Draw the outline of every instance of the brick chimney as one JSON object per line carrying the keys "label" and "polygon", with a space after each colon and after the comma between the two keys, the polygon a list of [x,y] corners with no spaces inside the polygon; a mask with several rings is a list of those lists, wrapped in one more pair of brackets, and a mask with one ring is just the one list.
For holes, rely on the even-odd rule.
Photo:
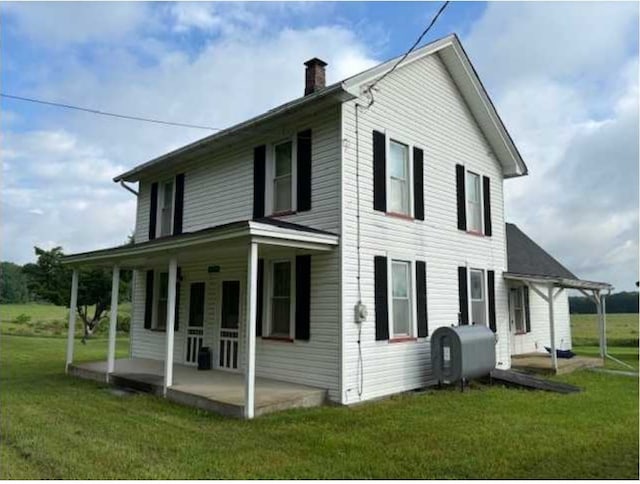
{"label": "brick chimney", "polygon": [[305,90],[304,92],[305,96],[324,88],[326,84],[325,71],[325,67],[327,63],[317,58],[313,58],[304,63],[306,67],[305,76]]}

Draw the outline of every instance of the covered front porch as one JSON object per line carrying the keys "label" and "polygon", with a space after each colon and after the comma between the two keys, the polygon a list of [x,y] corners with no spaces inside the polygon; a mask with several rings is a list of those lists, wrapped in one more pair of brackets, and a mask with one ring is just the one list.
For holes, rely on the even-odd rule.
{"label": "covered front porch", "polygon": [[[295,360],[305,348],[305,323],[308,338],[311,256],[328,254],[338,245],[338,236],[331,233],[273,219],[261,219],[233,223],[116,248],[69,256],[64,259],[73,269],[70,308],[76,308],[80,272],[79,267],[109,267],[113,274],[107,360],[101,362],[73,364],[76,311],[70,310],[66,371],[71,374],[123,386],[136,386],[175,401],[220,413],[248,418],[277,409],[321,404],[328,393],[323,381],[314,381],[303,371],[283,369],[284,363],[306,369],[305,363]],[[291,337],[274,338],[267,318],[269,334],[262,335],[262,286],[265,257],[269,261],[286,261],[297,296],[289,303]],[[134,287],[139,286],[132,322],[132,359],[115,360],[115,340],[119,297],[120,273],[122,269],[134,271]],[[195,368],[201,346],[211,346],[213,369],[201,371]],[[256,335],[263,359],[256,363]],[[274,363],[273,354],[280,355]]]}
{"label": "covered front porch", "polygon": [[[108,373],[108,361],[80,363],[68,365],[68,373],[76,377],[103,382],[109,377],[109,382],[114,385],[163,396],[175,402],[234,417],[243,417],[245,413],[245,375],[219,370],[199,371],[193,366],[174,364],[173,371],[173,384],[164,392],[164,361],[139,358],[115,359],[113,372]],[[293,408],[319,406],[325,402],[327,392],[323,389],[265,378],[256,377],[254,387],[254,415],[257,416],[272,412]]]}

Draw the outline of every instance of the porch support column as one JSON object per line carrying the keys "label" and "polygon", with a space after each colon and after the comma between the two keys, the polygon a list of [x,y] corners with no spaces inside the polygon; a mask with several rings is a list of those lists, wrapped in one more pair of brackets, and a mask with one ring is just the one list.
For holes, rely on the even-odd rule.
{"label": "porch support column", "polygon": [[114,372],[115,366],[115,356],[116,336],[118,309],[119,283],[120,275],[120,269],[118,265],[114,265],[112,275],[112,287],[110,313],[110,320],[108,340],[108,349],[107,372],[107,382],[110,378],[110,374]]}
{"label": "porch support column", "polygon": [[555,373],[557,371],[558,366],[557,362],[557,358],[555,338],[554,309],[554,287],[551,283],[548,287],[548,303],[549,313],[550,335],[550,342],[552,363],[552,367]]}
{"label": "porch support column", "polygon": [[594,290],[593,292],[596,305],[597,313],[598,328],[599,340],[599,350],[601,358],[605,359],[604,342],[603,319],[603,304],[604,296],[600,294],[599,290]]}
{"label": "porch support column", "polygon": [[258,244],[252,240],[249,245],[247,268],[247,296],[246,349],[245,386],[245,396],[244,417],[250,419],[254,417],[255,395],[255,362],[256,328],[257,280],[258,250]]}
{"label": "porch support column", "polygon": [[601,296],[602,326],[602,357],[606,359],[607,353],[608,355],[606,330],[607,326],[606,315],[606,295],[602,294]]}
{"label": "porch support column", "polygon": [[173,358],[174,336],[175,314],[176,295],[177,273],[177,259],[174,255],[169,262],[168,285],[167,312],[166,329],[166,349],[165,360],[164,383],[163,392],[165,396],[168,388],[173,385]]}
{"label": "porch support column", "polygon": [[73,361],[75,326],[77,307],[78,279],[78,269],[74,267],[72,274],[72,279],[70,301],[69,310],[68,329],[67,352],[65,372],[68,372],[68,367]]}

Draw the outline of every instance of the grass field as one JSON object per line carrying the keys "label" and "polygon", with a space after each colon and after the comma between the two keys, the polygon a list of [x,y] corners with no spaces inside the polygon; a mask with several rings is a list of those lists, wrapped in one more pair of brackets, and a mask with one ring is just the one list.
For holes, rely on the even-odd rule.
{"label": "grass field", "polygon": [[[607,341],[610,346],[625,346],[638,347],[638,339],[639,323],[638,314],[607,314]],[[571,320],[572,338],[574,346],[598,346],[598,331],[597,316],[594,314],[571,314]]]}
{"label": "grass field", "polygon": [[[25,337],[5,333],[6,326],[27,309],[2,307],[0,346],[0,435],[0,478],[130,479],[175,478],[197,479],[241,478],[638,478],[638,381],[634,378],[584,371],[557,378],[581,386],[585,391],[575,395],[559,395],[476,385],[463,394],[451,389],[408,394],[349,408],[331,407],[283,412],[248,421],[232,420],[174,404],[150,395],[117,396],[103,385],[64,376],[65,339],[54,335]],[[106,359],[107,339],[98,337],[83,345],[76,343],[76,361]],[[65,317],[66,310],[37,305],[31,320],[45,321]],[[609,348],[614,356],[638,365],[638,348]],[[619,327],[631,328],[629,316],[617,322],[610,317],[610,331],[621,341],[629,338]],[[573,322],[586,340],[593,337],[587,317]],[[117,350],[119,358],[128,354],[128,338],[118,338]],[[581,346],[576,351],[597,353],[597,347]]]}
{"label": "grass field", "polygon": [[[67,334],[68,314],[68,308],[47,304],[31,303],[29,304],[0,304],[0,333],[27,336],[63,336]],[[119,306],[119,317],[129,317],[131,312],[131,303],[124,303]],[[81,335],[83,331],[81,321],[77,317],[76,328],[76,334]],[[99,333],[105,333],[108,325],[103,321],[99,327]],[[89,314],[92,314],[90,309]]]}

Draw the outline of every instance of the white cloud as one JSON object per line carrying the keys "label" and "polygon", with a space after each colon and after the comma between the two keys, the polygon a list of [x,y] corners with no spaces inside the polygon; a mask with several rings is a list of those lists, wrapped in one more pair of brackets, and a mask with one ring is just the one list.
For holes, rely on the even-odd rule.
{"label": "white cloud", "polygon": [[518,3],[514,4],[490,4],[465,41],[469,50],[530,170],[529,177],[506,181],[506,215],[581,278],[611,282],[620,289],[631,289],[638,278],[638,73],[637,36],[638,4],[591,3],[581,4]]}

